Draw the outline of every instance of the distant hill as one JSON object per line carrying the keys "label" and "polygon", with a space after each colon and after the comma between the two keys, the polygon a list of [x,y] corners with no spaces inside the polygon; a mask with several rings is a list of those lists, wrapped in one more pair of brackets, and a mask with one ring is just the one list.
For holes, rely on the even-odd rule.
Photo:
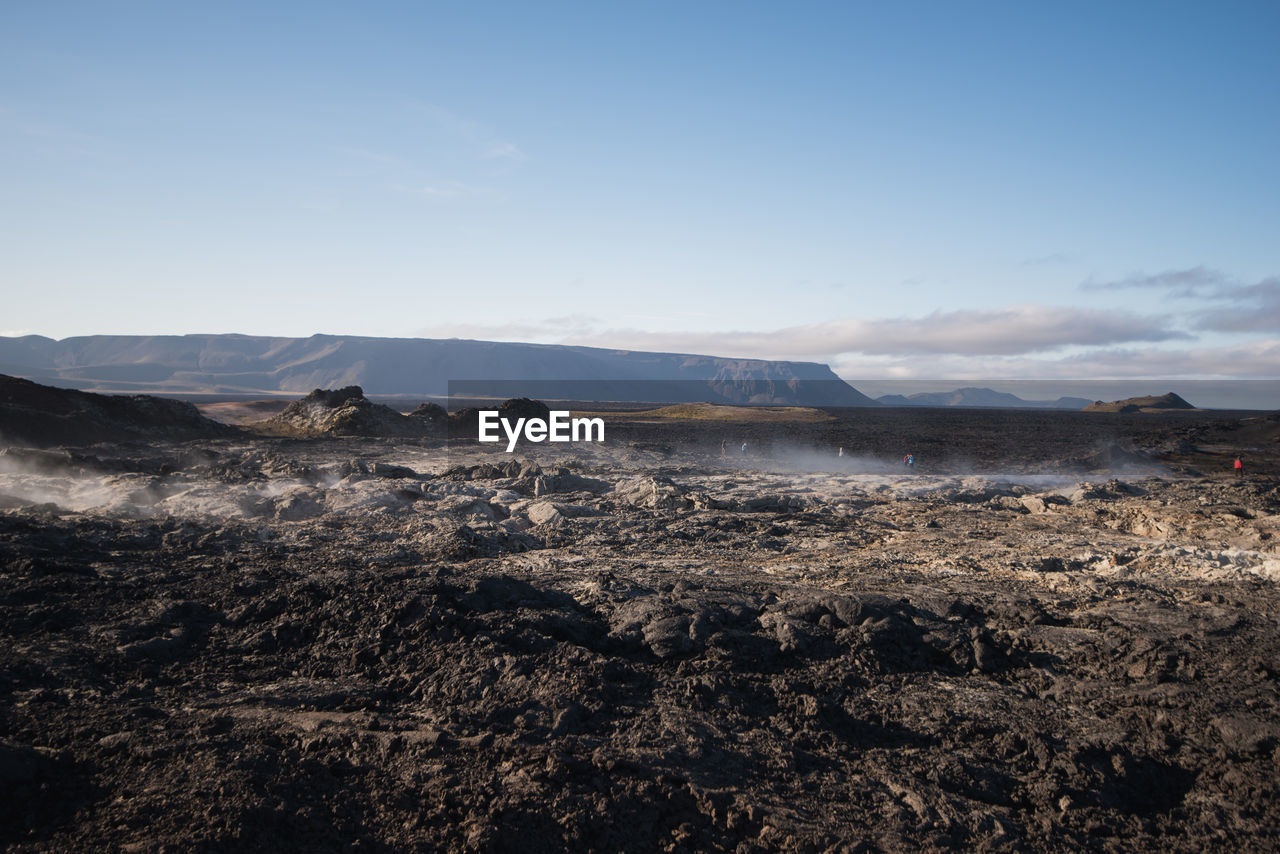
{"label": "distant hill", "polygon": [[1111,402],[1096,401],[1083,409],[1088,412],[1119,412],[1123,413],[1142,412],[1153,412],[1175,410],[1191,410],[1196,408],[1173,392],[1158,396],[1135,397]]}
{"label": "distant hill", "polygon": [[705,401],[726,404],[826,406],[874,406],[879,405],[837,377],[825,364],[724,358],[709,356],[453,339],[418,339],[317,335],[306,338],[275,338],[228,334],[171,336],[88,336],[56,340],[40,336],[0,337],[0,371],[58,386],[102,391],[183,394],[275,394],[360,385],[368,395],[433,397],[456,396],[679,403]]}
{"label": "distant hill", "polygon": [[998,392],[988,388],[966,387],[949,392],[919,393],[907,396],[899,395],[885,395],[877,398],[878,403],[888,406],[958,407],[983,408],[1040,408],[1080,410],[1092,403],[1085,398],[1063,397],[1053,401],[1042,401],[1024,400],[1012,394]]}

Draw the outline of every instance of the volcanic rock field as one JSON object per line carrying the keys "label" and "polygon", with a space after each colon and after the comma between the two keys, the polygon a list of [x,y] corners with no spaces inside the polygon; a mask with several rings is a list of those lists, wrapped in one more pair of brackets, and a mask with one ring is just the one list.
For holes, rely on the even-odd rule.
{"label": "volcanic rock field", "polygon": [[[759,423],[610,413],[604,444],[522,445],[513,454],[442,436],[306,438],[236,434],[41,448],[13,445],[0,455],[0,842],[12,850],[625,851],[1266,850],[1280,835],[1280,519],[1275,420],[1206,413],[1128,414],[845,409]],[[1230,473],[1235,455],[1245,454],[1246,476]]]}

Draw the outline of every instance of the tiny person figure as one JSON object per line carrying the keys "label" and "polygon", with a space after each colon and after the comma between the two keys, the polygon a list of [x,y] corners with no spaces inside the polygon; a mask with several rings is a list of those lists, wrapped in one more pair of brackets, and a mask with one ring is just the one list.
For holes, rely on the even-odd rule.
{"label": "tiny person figure", "polygon": [[838,453],[838,457],[843,457],[844,455],[844,448],[840,446]]}
{"label": "tiny person figure", "polygon": [[727,439],[722,439],[720,450],[720,456],[725,457],[727,453]]}
{"label": "tiny person figure", "polygon": [[744,441],[741,446],[740,453],[745,456],[747,453],[747,442]]}
{"label": "tiny person figure", "polygon": [[906,466],[908,470],[912,470],[914,466],[914,455],[909,453],[906,457]]}
{"label": "tiny person figure", "polygon": [[1235,473],[1237,477],[1241,477],[1243,474],[1243,463],[1241,457],[1237,457],[1235,460],[1233,465]]}

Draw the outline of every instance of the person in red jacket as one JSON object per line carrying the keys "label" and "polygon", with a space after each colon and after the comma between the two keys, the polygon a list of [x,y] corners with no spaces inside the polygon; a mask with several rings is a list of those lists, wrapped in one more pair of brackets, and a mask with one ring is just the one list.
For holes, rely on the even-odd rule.
{"label": "person in red jacket", "polygon": [[1234,470],[1237,476],[1242,476],[1243,472],[1243,463],[1241,458],[1237,457],[1234,462]]}

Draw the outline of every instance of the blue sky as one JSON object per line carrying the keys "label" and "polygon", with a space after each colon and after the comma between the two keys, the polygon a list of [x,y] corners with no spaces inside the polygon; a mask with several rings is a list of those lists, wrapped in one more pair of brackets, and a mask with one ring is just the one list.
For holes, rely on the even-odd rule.
{"label": "blue sky", "polygon": [[5,297],[0,334],[239,332],[491,338],[826,361],[845,377],[1041,378],[1280,377],[1280,3],[760,3],[754,2],[111,4],[10,2],[0,13],[0,268]]}

